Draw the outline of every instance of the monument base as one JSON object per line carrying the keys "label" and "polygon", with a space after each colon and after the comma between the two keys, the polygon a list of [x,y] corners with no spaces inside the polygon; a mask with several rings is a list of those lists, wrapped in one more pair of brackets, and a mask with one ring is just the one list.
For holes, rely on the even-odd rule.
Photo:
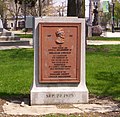
{"label": "monument base", "polygon": [[43,87],[45,88],[41,87],[34,87],[36,88],[32,88],[31,93],[31,105],[50,104],[67,104],[78,103],[76,104],[81,103],[88,103],[88,93],[87,89],[82,88],[78,87]]}

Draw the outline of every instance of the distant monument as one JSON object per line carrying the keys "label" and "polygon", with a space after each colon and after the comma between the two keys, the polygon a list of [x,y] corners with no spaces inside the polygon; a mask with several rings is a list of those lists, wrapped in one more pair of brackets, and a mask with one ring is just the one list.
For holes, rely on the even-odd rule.
{"label": "distant monument", "polygon": [[26,45],[24,46],[29,45],[29,41],[20,40],[20,37],[19,37],[15,35],[13,35],[15,34],[11,32],[5,29],[4,30],[3,24],[1,18],[0,21],[0,46],[22,46]]}
{"label": "distant monument", "polygon": [[15,37],[13,33],[5,29],[4,30],[3,24],[1,18],[0,20],[0,39],[4,37],[4,38],[8,38],[7,39],[12,37],[12,39]]}
{"label": "distant monument", "polygon": [[11,32],[5,29],[4,30],[3,24],[1,18],[0,21],[0,46],[2,46],[13,45],[12,41],[13,43],[13,39],[14,41],[19,40],[20,40],[20,37],[13,35],[15,34]]}
{"label": "distant monument", "polygon": [[[3,24],[1,18],[0,21],[0,39],[3,38],[1,39],[5,38],[3,39],[7,38],[7,39],[12,37],[13,39],[14,35],[12,32],[11,32],[5,29],[4,30]],[[11,37],[8,37],[9,36]]]}

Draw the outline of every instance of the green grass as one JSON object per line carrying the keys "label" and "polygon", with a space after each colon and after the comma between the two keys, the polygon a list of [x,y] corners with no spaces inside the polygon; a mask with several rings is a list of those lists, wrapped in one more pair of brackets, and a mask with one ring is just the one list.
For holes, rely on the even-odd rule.
{"label": "green grass", "polygon": [[112,38],[108,37],[102,37],[98,36],[95,36],[91,37],[87,37],[88,40],[99,40],[112,41],[120,41],[120,37],[110,37]]}
{"label": "green grass", "polygon": [[33,77],[33,50],[31,49],[18,49],[14,50],[8,50],[0,51],[0,96],[6,96],[4,97],[11,96],[16,96],[29,94],[30,85],[31,85]]}
{"label": "green grass", "polygon": [[[120,45],[113,45],[109,46],[107,45],[105,46],[89,46],[87,47],[86,66],[87,88],[88,87],[90,94],[93,94],[101,96],[110,96],[116,100],[120,100]],[[28,95],[30,92],[30,87],[32,83],[33,75],[33,49],[15,49],[11,50],[1,50],[0,53],[0,96],[6,97],[24,95]]]}
{"label": "green grass", "polygon": [[110,46],[106,45],[108,46],[88,46],[87,57],[86,61],[87,73],[87,85],[90,92],[90,93],[102,96],[111,96],[115,99],[120,100],[120,45],[116,45]]}
{"label": "green grass", "polygon": [[15,34],[15,35],[20,37],[21,38],[33,38],[33,35],[31,34]]}

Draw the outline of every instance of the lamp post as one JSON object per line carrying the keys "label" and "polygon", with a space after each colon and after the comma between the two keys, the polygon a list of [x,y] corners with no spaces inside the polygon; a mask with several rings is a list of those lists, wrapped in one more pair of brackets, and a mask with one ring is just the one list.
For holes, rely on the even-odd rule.
{"label": "lamp post", "polygon": [[24,7],[24,23],[25,35],[26,33],[26,0],[23,1]]}
{"label": "lamp post", "polygon": [[114,33],[114,10],[115,4],[115,0],[112,0],[112,33]]}
{"label": "lamp post", "polygon": [[[4,8],[2,7],[1,12],[1,16],[2,22],[4,25]],[[0,1],[3,3],[1,4],[4,4],[4,0]],[[3,27],[4,27],[4,26],[3,25]]]}
{"label": "lamp post", "polygon": [[88,27],[88,37],[91,37],[92,35],[92,2],[93,1],[89,0],[89,14]]}
{"label": "lamp post", "polygon": [[18,0],[15,0],[15,9],[16,7],[15,12],[15,30],[17,30],[17,26],[18,14],[17,12],[18,8],[17,6]]}

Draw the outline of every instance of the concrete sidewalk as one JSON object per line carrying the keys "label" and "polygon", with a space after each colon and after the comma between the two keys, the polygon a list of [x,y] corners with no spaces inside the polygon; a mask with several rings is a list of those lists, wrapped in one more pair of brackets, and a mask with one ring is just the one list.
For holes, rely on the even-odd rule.
{"label": "concrete sidewalk", "polygon": [[5,50],[14,49],[27,48],[33,48],[33,46],[0,46],[0,50]]}
{"label": "concrete sidewalk", "polygon": [[33,48],[33,39],[31,38],[22,38],[19,40],[25,41],[29,41],[29,45],[25,46],[16,46],[18,45],[14,46],[0,46],[0,50],[15,49],[26,48]]}
{"label": "concrete sidewalk", "polygon": [[90,98],[90,102],[92,100],[94,101],[94,103],[84,104],[67,104],[51,105],[43,105],[29,106],[28,104],[28,100],[30,99],[24,99],[24,101],[15,100],[9,101],[7,101],[3,106],[3,107],[4,112],[2,112],[6,114],[17,115],[39,115],[52,114],[50,113],[54,114],[58,113],[63,114],[82,113],[86,113],[84,112],[88,113],[95,112],[103,113],[110,112],[116,112],[120,111],[120,109],[117,104],[107,99],[101,99],[97,100],[93,98],[91,99]]}
{"label": "concrete sidewalk", "polygon": [[120,37],[120,32],[113,32],[115,33],[109,32],[103,32],[101,36],[106,37],[112,37],[110,38],[115,37]]}
{"label": "concrete sidewalk", "polygon": [[[106,41],[92,40],[87,40],[87,45],[119,45],[120,43],[120,41]],[[13,49],[26,48],[33,48],[33,40],[29,38],[30,39],[25,39],[27,38],[21,40],[29,40],[30,41],[30,45],[28,46],[0,46],[0,50]]]}
{"label": "concrete sidewalk", "polygon": [[119,45],[120,43],[120,41],[106,41],[94,40],[87,40],[87,45]]}

